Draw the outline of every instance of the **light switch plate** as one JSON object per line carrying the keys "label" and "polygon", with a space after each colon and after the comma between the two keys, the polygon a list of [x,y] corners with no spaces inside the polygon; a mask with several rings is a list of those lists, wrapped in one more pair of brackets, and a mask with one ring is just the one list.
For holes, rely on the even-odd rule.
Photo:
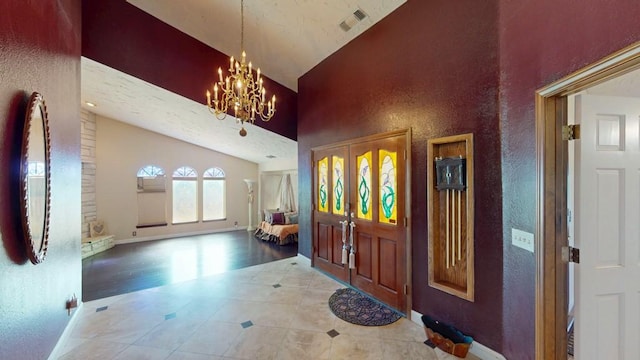
{"label": "light switch plate", "polygon": [[531,252],[534,253],[534,234],[530,233],[520,230],[516,229],[512,229],[512,244],[516,246]]}

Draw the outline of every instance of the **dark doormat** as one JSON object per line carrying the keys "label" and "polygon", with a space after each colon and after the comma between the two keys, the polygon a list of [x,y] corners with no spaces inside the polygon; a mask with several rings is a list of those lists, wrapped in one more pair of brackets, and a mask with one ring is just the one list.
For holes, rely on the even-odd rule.
{"label": "dark doormat", "polygon": [[574,326],[571,326],[571,327],[568,334],[568,339],[567,343],[568,347],[567,351],[570,356],[574,356]]}
{"label": "dark doormat", "polygon": [[347,288],[343,289],[338,289],[329,299],[329,306],[332,312],[338,317],[343,320],[357,325],[370,326],[382,326],[390,324],[396,321],[402,317],[399,313],[385,305],[353,289]]}

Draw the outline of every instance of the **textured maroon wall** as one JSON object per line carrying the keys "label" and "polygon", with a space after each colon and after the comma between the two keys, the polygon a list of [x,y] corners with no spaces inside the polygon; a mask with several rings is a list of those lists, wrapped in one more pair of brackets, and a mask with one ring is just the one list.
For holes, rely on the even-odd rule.
{"label": "textured maroon wall", "polygon": [[[80,122],[79,118],[81,9],[80,0],[12,0],[0,2],[0,242],[0,352],[0,359],[46,359],[69,321],[64,301],[73,294],[81,295],[80,218]],[[20,145],[27,96],[34,91],[43,93],[49,114],[52,142],[51,164],[52,186],[50,240],[47,257],[43,263],[33,266],[27,259],[19,230],[18,186]]]}
{"label": "textured maroon wall", "polygon": [[[82,55],[113,68],[203,104],[206,100],[205,93],[212,85],[217,76],[217,68],[228,66],[228,56],[181,32],[123,0],[82,0]],[[270,93],[276,95],[278,105],[276,113],[270,122],[256,121],[255,124],[294,140],[297,135],[297,93],[265,77],[265,86]]]}
{"label": "textured maroon wall", "polygon": [[[310,149],[316,146],[387,131],[408,128],[412,128],[412,174],[411,183],[413,251],[413,309],[451,323],[489,347],[500,350],[502,346],[502,232],[499,129],[498,124],[498,58],[497,1],[460,0],[410,1],[368,31],[319,64],[299,80],[299,122],[298,126],[300,206],[301,212],[300,252],[311,257],[311,230],[310,221],[311,195]],[[428,139],[470,132],[474,134],[475,148],[475,185],[476,189],[475,248],[476,302],[470,303],[427,286],[427,257],[426,152]]]}
{"label": "textured maroon wall", "polygon": [[500,120],[502,131],[502,159],[504,246],[504,307],[503,354],[509,359],[532,359],[534,351],[535,263],[534,255],[510,245],[511,227],[534,232],[535,223],[535,114],[534,95],[536,90],[640,39],[640,6],[637,0],[588,0],[582,1],[528,0],[511,1],[500,0]]}

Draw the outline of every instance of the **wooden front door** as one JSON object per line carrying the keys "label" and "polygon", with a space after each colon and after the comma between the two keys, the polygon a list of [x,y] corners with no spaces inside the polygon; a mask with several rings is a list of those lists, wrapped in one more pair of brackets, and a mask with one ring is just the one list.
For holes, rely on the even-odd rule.
{"label": "wooden front door", "polygon": [[355,140],[348,144],[325,147],[313,150],[314,174],[314,240],[313,266],[373,296],[379,300],[403,312],[407,311],[407,300],[406,293],[407,275],[406,184],[406,173],[407,133],[401,132]]}
{"label": "wooden front door", "polygon": [[349,210],[347,201],[348,175],[345,171],[345,167],[348,163],[348,146],[337,146],[337,147],[313,151],[314,173],[314,194],[313,202],[314,206],[313,217],[313,265],[319,269],[330,274],[341,281],[348,282],[349,276],[347,264],[342,262],[343,234],[346,242],[347,233],[343,231],[343,223],[346,229]]}

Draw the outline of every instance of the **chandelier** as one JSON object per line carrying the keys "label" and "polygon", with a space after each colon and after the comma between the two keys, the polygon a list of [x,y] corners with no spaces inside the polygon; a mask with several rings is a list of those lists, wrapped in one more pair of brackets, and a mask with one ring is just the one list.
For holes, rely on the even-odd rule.
{"label": "chandelier", "polygon": [[222,69],[218,67],[218,80],[213,87],[213,99],[210,90],[206,92],[208,109],[215,115],[217,119],[222,120],[226,117],[229,108],[234,107],[234,116],[241,125],[240,136],[246,136],[245,123],[249,122],[253,124],[257,116],[263,121],[269,121],[275,112],[275,95],[265,104],[265,97],[266,91],[263,85],[260,69],[257,69],[255,79],[252,63],[247,64],[244,49],[244,0],[241,0],[241,48],[242,54],[240,62],[236,61],[233,56],[230,57],[228,75],[223,78]]}

